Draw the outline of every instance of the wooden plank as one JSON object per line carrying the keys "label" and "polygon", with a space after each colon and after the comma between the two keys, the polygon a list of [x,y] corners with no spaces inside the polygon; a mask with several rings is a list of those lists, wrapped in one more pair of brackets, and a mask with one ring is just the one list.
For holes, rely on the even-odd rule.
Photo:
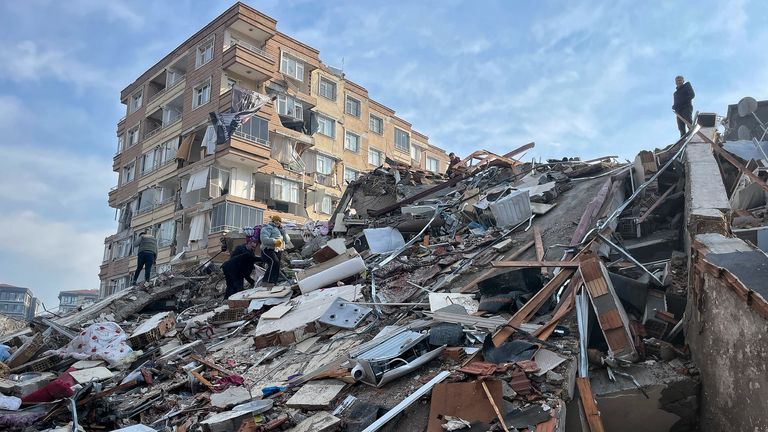
{"label": "wooden plank", "polygon": [[531,334],[541,340],[546,341],[556,327],[559,321],[573,309],[575,305],[575,297],[580,287],[583,283],[580,273],[576,272],[570,281],[567,287],[563,292],[560,303],[557,306],[552,318],[545,324],[534,332]]}
{"label": "wooden plank", "polygon": [[503,417],[497,405],[494,401],[490,391],[488,387],[484,381],[481,381],[481,384],[484,391],[502,427],[505,432],[509,432]]}
{"label": "wooden plank", "polygon": [[621,318],[617,310],[614,309],[603,313],[598,316],[598,320],[601,328],[605,330],[623,327],[623,322],[622,324]]}
{"label": "wooden plank", "polygon": [[[539,227],[534,225],[533,228],[533,233],[537,260],[542,261],[544,260],[544,256],[545,254],[542,237]],[[547,274],[547,269],[542,267],[541,272],[543,274]]]}
{"label": "wooden plank", "polygon": [[593,393],[591,389],[591,385],[588,378],[584,377],[576,377],[576,383],[586,418],[591,432],[604,432],[604,428],[598,407]]}
{"label": "wooden plank", "polygon": [[190,375],[191,374],[199,381],[209,389],[212,390],[214,389],[214,386],[205,378],[199,373],[195,371],[190,371]]}
{"label": "wooden plank", "polygon": [[564,268],[538,292],[521,308],[508,320],[507,325],[498,330],[493,337],[493,342],[495,346],[499,346],[511,336],[515,328],[528,321],[533,314],[543,305],[546,300],[554,294],[559,287],[574,274],[575,270],[571,268]]}
{"label": "wooden plank", "polygon": [[[474,290],[479,282],[481,282],[501,272],[501,270],[496,268],[490,268],[480,272],[472,279],[459,289],[459,293],[465,293]],[[508,257],[506,259],[512,260],[517,258],[525,253],[530,247],[534,246],[534,241],[532,240],[524,244]]]}
{"label": "wooden plank", "polygon": [[537,261],[521,260],[519,261],[501,261],[493,262],[491,266],[497,267],[520,268],[545,267],[578,268],[580,263],[572,261]]}

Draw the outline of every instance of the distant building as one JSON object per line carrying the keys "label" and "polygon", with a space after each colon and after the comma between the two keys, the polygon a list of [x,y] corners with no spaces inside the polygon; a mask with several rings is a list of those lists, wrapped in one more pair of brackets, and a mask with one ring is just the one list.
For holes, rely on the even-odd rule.
{"label": "distant building", "polygon": [[99,290],[73,290],[69,291],[61,291],[59,294],[59,312],[66,313],[76,309],[83,304],[97,301],[99,297]]}
{"label": "distant building", "polygon": [[30,321],[37,313],[40,303],[29,288],[19,287],[6,284],[0,284],[0,313],[15,318]]}

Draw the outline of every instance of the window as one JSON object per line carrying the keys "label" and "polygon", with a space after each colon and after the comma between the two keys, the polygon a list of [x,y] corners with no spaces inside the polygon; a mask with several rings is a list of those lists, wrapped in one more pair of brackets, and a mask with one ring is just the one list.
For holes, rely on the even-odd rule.
{"label": "window", "polygon": [[408,133],[397,128],[394,129],[395,147],[396,149],[408,152],[410,146],[409,141],[409,137]]}
{"label": "window", "polygon": [[136,111],[142,106],[143,94],[143,90],[140,90],[132,95],[131,96],[129,108],[129,113],[132,113]]}
{"label": "window", "polygon": [[353,152],[358,153],[360,149],[360,136],[351,132],[347,131],[345,133],[345,142],[344,147],[345,149]]}
{"label": "window", "polygon": [[382,165],[382,155],[381,151],[375,149],[369,148],[368,153],[368,163],[375,166],[379,166]]}
{"label": "window", "polygon": [[131,163],[123,168],[123,184],[126,184],[134,180],[135,174],[135,163]]}
{"label": "window", "polygon": [[280,72],[290,77],[299,81],[304,81],[304,63],[288,55],[281,51],[281,63]]}
{"label": "window", "polygon": [[429,156],[428,155],[426,159],[427,163],[427,170],[432,171],[430,172],[438,173],[440,169],[439,168],[439,160],[435,158]]}
{"label": "window", "polygon": [[303,105],[292,97],[284,94],[279,94],[277,100],[278,113],[281,115],[289,116],[299,120],[303,120]]}
{"label": "window", "polygon": [[360,117],[361,113],[361,104],[360,100],[359,100],[347,95],[345,103],[345,113],[358,117]]}
{"label": "window", "polygon": [[246,227],[252,227],[263,223],[263,212],[262,210],[239,204],[223,202],[213,206],[211,217],[211,232],[217,232],[227,230],[234,230]]}
{"label": "window", "polygon": [[344,181],[347,182],[351,182],[356,180],[359,174],[357,171],[349,168],[345,168],[344,173]]}
{"label": "window", "polygon": [[271,183],[271,198],[274,200],[298,204],[299,200],[299,184],[290,180],[278,178],[272,178]]}
{"label": "window", "polygon": [[317,115],[318,128],[317,132],[332,138],[335,138],[335,121],[327,117],[321,115]]}
{"label": "window", "polygon": [[323,97],[330,100],[336,100],[336,87],[337,89],[336,83],[326,78],[320,77],[319,83],[318,94]]}
{"label": "window", "polygon": [[158,246],[161,247],[169,246],[172,243],[174,236],[175,221],[173,219],[169,219],[160,223],[158,228],[157,235]]}
{"label": "window", "polygon": [[420,147],[416,145],[412,145],[410,148],[411,159],[419,165],[421,161],[422,151],[421,147]]}
{"label": "window", "polygon": [[197,46],[196,52],[196,69],[210,61],[213,57],[214,42],[214,38],[210,38]]}
{"label": "window", "polygon": [[151,171],[155,168],[159,153],[160,153],[160,148],[156,148],[142,155],[141,168],[141,174],[147,173]]}
{"label": "window", "polygon": [[315,208],[316,212],[326,214],[331,214],[332,210],[332,200],[331,196],[325,195],[320,200],[317,204]]}
{"label": "window", "polygon": [[166,69],[166,88],[169,88],[173,86],[184,78],[184,74],[182,72],[172,69]]}
{"label": "window", "polygon": [[163,115],[162,126],[165,127],[174,123],[180,119],[182,115],[182,110],[177,107],[167,106],[163,108]]}
{"label": "window", "polygon": [[230,189],[230,183],[231,171],[220,167],[214,166],[210,168],[209,195],[210,198],[217,198],[220,196],[228,194]]}
{"label": "window", "polygon": [[138,125],[128,131],[128,147],[130,147],[138,143],[139,141],[139,127]]}
{"label": "window", "polygon": [[119,137],[118,135],[117,153],[119,153],[124,149],[125,143],[125,139],[124,135],[120,135]]}
{"label": "window", "polygon": [[193,90],[193,109],[205,104],[209,102],[210,100],[211,91],[210,78],[209,78],[197,86]]}
{"label": "window", "polygon": [[369,128],[371,131],[380,135],[383,134],[383,119],[379,117],[374,115],[370,115],[369,118]]}
{"label": "window", "polygon": [[316,172],[323,175],[328,175],[332,173],[333,167],[333,159],[327,156],[321,155],[319,154],[315,157],[317,158],[316,163]]}
{"label": "window", "polygon": [[266,146],[269,146],[269,142],[268,121],[260,117],[253,116],[249,121],[243,124],[235,131],[235,135]]}
{"label": "window", "polygon": [[174,160],[175,160],[178,147],[179,137],[175,137],[167,141],[163,144],[160,147],[156,162],[156,166],[162,166]]}

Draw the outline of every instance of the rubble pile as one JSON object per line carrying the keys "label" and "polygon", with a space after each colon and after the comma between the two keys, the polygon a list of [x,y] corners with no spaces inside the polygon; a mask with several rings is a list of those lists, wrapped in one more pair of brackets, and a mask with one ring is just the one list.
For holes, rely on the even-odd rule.
{"label": "rubble pile", "polygon": [[[327,431],[598,430],[611,421],[610,401],[632,396],[654,400],[646,415],[663,412],[657,420],[676,423],[676,430],[694,430],[698,382],[681,331],[687,288],[682,232],[684,175],[678,157],[688,141],[684,139],[664,150],[641,152],[633,163],[618,163],[613,156],[584,162],[574,158],[536,163],[512,159],[533,144],[501,156],[486,151],[474,152],[445,177],[389,162],[350,184],[329,223],[295,228],[289,232],[294,248],[284,255],[283,279],[273,287],[257,285],[224,299],[225,283],[216,263],[173,269],[146,284],[128,289],[68,315],[39,317],[30,328],[3,336],[9,352],[0,369],[0,425],[4,430],[257,431]],[[231,250],[246,234],[229,233],[227,249]],[[258,267],[253,276],[257,280],[265,273]]]}

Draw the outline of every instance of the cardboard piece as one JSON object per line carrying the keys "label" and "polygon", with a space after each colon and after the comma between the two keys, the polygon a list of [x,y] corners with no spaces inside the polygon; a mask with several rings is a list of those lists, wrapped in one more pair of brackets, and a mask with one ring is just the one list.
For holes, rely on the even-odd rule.
{"label": "cardboard piece", "polygon": [[[472,422],[481,422],[489,424],[497,417],[479,380],[472,382],[448,383],[438,384],[433,388],[429,415],[428,432],[443,432],[441,425],[445,422],[438,417],[448,415]],[[490,381],[484,381],[498,407],[504,405],[501,381]]]}

